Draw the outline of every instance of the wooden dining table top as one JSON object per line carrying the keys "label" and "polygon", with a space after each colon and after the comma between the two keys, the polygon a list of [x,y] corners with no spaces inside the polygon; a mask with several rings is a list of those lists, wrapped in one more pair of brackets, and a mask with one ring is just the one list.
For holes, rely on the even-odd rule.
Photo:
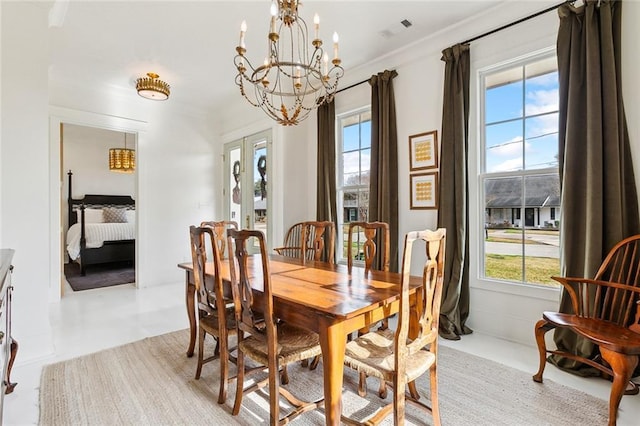
{"label": "wooden dining table top", "polygon": [[[371,271],[366,275],[363,268],[353,268],[350,274],[346,265],[312,261],[306,261],[273,254],[269,256],[269,271],[271,275],[272,289],[274,298],[302,305],[307,309],[311,309],[338,318],[346,319],[359,315],[364,311],[370,310],[372,306],[387,304],[399,298],[401,275],[393,272]],[[262,291],[262,274],[260,262],[253,262],[258,256],[251,256],[249,263],[249,274],[253,277],[252,286],[258,292]],[[221,274],[223,281],[230,282],[230,275],[228,259],[221,261]],[[215,274],[213,263],[207,263],[204,274],[211,277]],[[420,277],[411,277],[411,288],[420,286]],[[178,264],[181,269],[194,270],[191,262]]]}

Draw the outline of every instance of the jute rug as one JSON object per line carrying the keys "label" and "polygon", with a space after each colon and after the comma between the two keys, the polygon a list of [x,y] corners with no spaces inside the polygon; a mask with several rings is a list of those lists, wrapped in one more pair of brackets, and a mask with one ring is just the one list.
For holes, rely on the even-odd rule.
{"label": "jute rug", "polygon": [[80,275],[80,267],[76,262],[64,264],[64,269],[65,277],[74,291],[79,291],[99,288],[131,283],[135,283],[135,268],[126,262],[92,265],[87,268],[85,277]]}
{"label": "jute rug", "polygon": [[[218,389],[218,361],[204,365],[202,379],[194,380],[197,358],[187,358],[185,354],[189,333],[185,330],[147,339],[45,367],[42,374],[40,392],[40,425],[47,425],[251,425],[268,423],[268,402],[266,394],[254,393],[244,398],[241,413],[236,418],[230,415],[236,384],[230,383],[226,405],[216,404]],[[441,346],[439,354],[439,389],[442,424],[450,425],[605,425],[607,421],[607,402],[548,380],[543,384],[533,383],[530,374],[456,350]],[[377,381],[370,379],[367,399],[359,398],[356,391],[357,375],[345,368],[343,399],[343,413],[357,419],[365,419],[383,404],[377,395]],[[322,363],[314,372],[296,365],[290,366],[290,390],[309,399],[322,397]],[[303,414],[293,424],[308,425],[324,425],[324,418],[321,410]],[[406,424],[433,424],[422,412],[408,405]],[[428,375],[418,381],[418,389],[422,395],[428,396]],[[388,418],[386,424],[392,424],[392,418]]]}

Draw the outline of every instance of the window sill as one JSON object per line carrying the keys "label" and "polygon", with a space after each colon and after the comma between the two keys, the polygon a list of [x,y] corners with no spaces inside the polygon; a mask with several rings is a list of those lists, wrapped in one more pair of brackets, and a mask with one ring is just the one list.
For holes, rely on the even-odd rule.
{"label": "window sill", "polygon": [[496,292],[523,297],[533,298],[550,301],[558,301],[560,296],[561,287],[556,288],[527,284],[513,283],[502,281],[496,281],[483,278],[470,282],[470,288]]}

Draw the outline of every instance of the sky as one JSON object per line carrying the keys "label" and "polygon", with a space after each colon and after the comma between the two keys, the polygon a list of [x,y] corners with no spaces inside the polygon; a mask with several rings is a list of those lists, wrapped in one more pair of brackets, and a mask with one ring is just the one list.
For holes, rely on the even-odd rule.
{"label": "sky", "polygon": [[485,98],[486,150],[486,173],[546,168],[558,166],[558,80],[557,71],[524,80],[520,80],[488,89]]}

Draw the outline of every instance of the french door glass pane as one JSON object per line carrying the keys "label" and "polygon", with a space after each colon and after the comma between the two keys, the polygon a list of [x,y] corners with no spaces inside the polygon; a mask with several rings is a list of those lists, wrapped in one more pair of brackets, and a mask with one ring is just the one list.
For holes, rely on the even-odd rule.
{"label": "french door glass pane", "polygon": [[238,222],[239,226],[242,227],[241,207],[242,207],[241,176],[242,165],[241,164],[241,148],[239,147],[229,151],[229,183],[230,187],[228,188],[230,196],[229,210],[230,208],[229,216],[230,220]]}
{"label": "french door glass pane", "polygon": [[254,229],[262,231],[267,236],[267,222],[268,218],[267,205],[267,197],[268,193],[267,186],[267,153],[266,142],[261,141],[253,145],[253,214],[254,212],[253,223]]}

